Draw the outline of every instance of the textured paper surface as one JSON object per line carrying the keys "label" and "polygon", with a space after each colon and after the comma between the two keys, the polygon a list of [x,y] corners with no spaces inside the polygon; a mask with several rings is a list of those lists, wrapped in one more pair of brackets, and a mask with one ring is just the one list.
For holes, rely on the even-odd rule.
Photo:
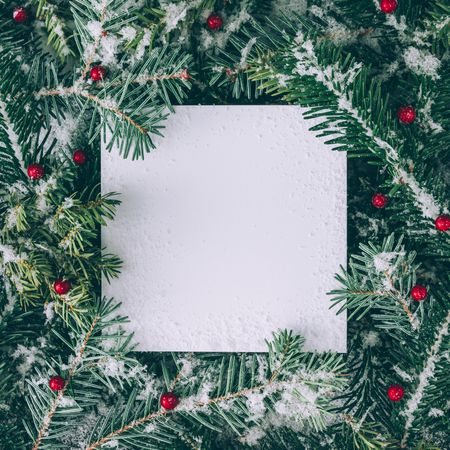
{"label": "textured paper surface", "polygon": [[346,155],[333,152],[308,130],[315,122],[302,119],[300,108],[293,106],[181,106],[168,120],[164,139],[158,140],[158,148],[143,161],[122,160],[117,151],[102,151],[102,191],[120,191],[122,202],[116,220],[103,229],[103,244],[125,261],[122,275],[110,285],[104,282],[102,294],[114,297],[123,303],[122,312],[130,317],[129,328],[135,331],[140,351],[267,351],[264,339],[270,338],[273,331],[288,328],[305,336],[307,350],[346,351],[346,317],[329,310],[330,300],[326,293],[337,286],[333,276],[346,261]]}

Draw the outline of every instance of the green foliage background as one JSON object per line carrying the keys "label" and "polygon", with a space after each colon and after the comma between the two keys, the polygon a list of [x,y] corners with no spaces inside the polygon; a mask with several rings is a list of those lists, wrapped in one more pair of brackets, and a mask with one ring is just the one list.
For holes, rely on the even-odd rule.
{"label": "green foliage background", "polygon": [[[450,449],[449,426],[449,233],[435,231],[436,215],[448,214],[450,89],[448,55],[449,7],[440,1],[401,0],[393,16],[380,13],[378,3],[365,0],[255,1],[129,2],[122,0],[32,1],[26,4],[29,20],[19,25],[11,19],[16,2],[2,2],[0,25],[0,228],[2,290],[0,294],[0,447],[5,448],[87,449],[100,448],[243,448],[374,449],[379,448]],[[323,122],[313,130],[335,150],[348,152],[349,168],[349,269],[338,276],[341,286],[331,297],[349,316],[349,354],[344,355],[302,353],[302,338],[283,331],[274,336],[267,355],[181,355],[133,353],[133,338],[120,328],[124,320],[113,301],[100,298],[100,276],[117,277],[121,263],[119,257],[101,251],[100,227],[113,218],[119,200],[114,193],[99,193],[100,137],[111,128],[110,147],[117,142],[124,157],[142,158],[153,146],[152,136],[163,132],[164,118],[180,103],[300,104],[309,108],[305,117],[323,117]],[[159,408],[159,396],[169,389],[183,400],[172,413]],[[418,119],[410,126],[401,125],[396,116],[399,105],[414,105]],[[422,304],[410,300],[410,290],[417,282],[427,286],[430,295]],[[71,294],[60,298],[51,286],[60,276],[72,280]],[[46,383],[53,374],[63,374],[68,384],[59,395],[49,390]],[[395,404],[387,399],[386,390],[390,384],[403,384],[406,398]],[[107,79],[97,84],[88,82],[89,69],[96,64],[106,65]],[[26,169],[30,163],[42,163],[47,173],[41,181],[28,180]],[[224,17],[223,29],[212,33],[204,23],[212,11]],[[369,201],[376,191],[389,195],[388,207],[377,211]],[[72,163],[72,152],[81,147],[88,155],[88,163],[80,168]]]}

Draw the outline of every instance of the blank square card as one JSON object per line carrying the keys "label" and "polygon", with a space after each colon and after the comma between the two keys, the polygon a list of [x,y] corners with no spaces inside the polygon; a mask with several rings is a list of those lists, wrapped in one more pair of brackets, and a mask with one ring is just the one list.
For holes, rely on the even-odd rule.
{"label": "blank square card", "polygon": [[142,351],[243,352],[262,352],[267,350],[265,342],[275,330],[287,328],[305,336],[307,350],[346,352],[346,314],[337,316],[326,293],[337,286],[333,276],[346,261],[347,190],[345,153],[334,152],[307,129],[318,122],[303,120],[299,106],[180,106],[168,120],[163,139],[157,139],[157,148],[142,161],[124,160],[114,148],[110,153],[102,148],[102,192],[119,191],[122,202],[115,220],[102,230],[102,244],[124,260],[123,273],[110,284],[103,282],[103,295],[113,296],[123,304],[122,313],[130,317],[130,324]]}

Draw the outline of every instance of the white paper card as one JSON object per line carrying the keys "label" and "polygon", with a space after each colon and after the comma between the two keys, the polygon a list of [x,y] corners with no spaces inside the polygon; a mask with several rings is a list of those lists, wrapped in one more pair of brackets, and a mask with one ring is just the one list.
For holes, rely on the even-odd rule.
{"label": "white paper card", "polygon": [[333,151],[307,129],[316,122],[303,120],[299,106],[180,106],[168,120],[164,139],[158,140],[157,150],[138,161],[125,160],[115,151],[102,150],[102,190],[120,192],[123,203],[119,208],[116,220],[103,229],[103,243],[109,251],[118,254],[125,262],[121,276],[110,285],[104,281],[102,293],[123,302],[122,312],[130,317],[129,329],[134,330],[142,351],[186,351],[263,352],[267,350],[265,342],[278,329],[291,329],[305,337],[307,350],[346,351],[346,317],[329,309],[331,302],[326,292],[336,287],[334,275],[346,261],[346,154]]}

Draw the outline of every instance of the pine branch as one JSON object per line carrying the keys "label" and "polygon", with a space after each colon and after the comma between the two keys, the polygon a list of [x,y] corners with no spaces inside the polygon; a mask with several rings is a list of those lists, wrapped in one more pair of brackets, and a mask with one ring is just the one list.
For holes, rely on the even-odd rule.
{"label": "pine branch", "polygon": [[[189,64],[189,57],[174,50],[169,56],[167,47],[159,51],[155,50],[143,64],[139,63],[130,68],[124,77],[120,72],[115,76],[111,76],[106,80],[93,87],[79,81],[69,87],[59,87],[42,89],[35,94],[37,99],[41,99],[49,110],[52,104],[52,98],[58,98],[67,109],[72,106],[72,98],[76,99],[76,104],[80,111],[93,108],[89,132],[89,138],[90,142],[98,138],[101,131],[109,130],[110,137],[107,149],[112,148],[116,142],[125,158],[133,148],[133,158],[142,158],[154,145],[151,134],[160,135],[161,122],[168,116],[163,110],[171,107],[171,95],[178,102],[185,96],[183,89],[189,86],[189,75],[185,67]],[[96,126],[97,117],[100,119],[100,125]]]}
{"label": "pine branch", "polygon": [[[288,102],[311,107],[305,118],[326,117],[325,121],[311,130],[323,132],[320,136],[338,135],[325,143],[338,145],[337,149],[364,155],[369,151],[383,164],[387,166],[394,182],[407,188],[417,209],[425,222],[432,226],[432,221],[443,211],[447,210],[446,202],[434,197],[433,193],[427,191],[417,179],[413,169],[404,158],[405,140],[400,134],[389,110],[387,100],[382,98],[381,85],[370,76],[370,69],[327,41],[320,41],[320,34],[310,32],[311,24],[305,24],[306,32],[297,32],[294,26],[287,22],[283,28],[273,25],[272,32],[284,37],[284,44],[270,39],[268,31],[256,26],[255,32],[265,38],[266,54],[270,61],[261,68],[260,59],[255,58],[249,62],[250,79],[264,82],[262,88],[269,93],[281,95]],[[296,35],[292,36],[287,33],[295,31]]]}
{"label": "pine branch", "polygon": [[[247,428],[244,421],[231,411],[234,406],[241,415],[250,415],[246,403],[256,395],[262,402],[266,398],[268,411],[272,411],[279,396],[293,395],[300,404],[308,405],[311,400],[311,415],[304,418],[306,424],[319,431],[325,427],[321,417],[331,413],[326,411],[327,398],[331,399],[330,394],[335,390],[339,390],[342,382],[339,373],[341,366],[340,358],[333,355],[320,357],[301,353],[301,339],[286,332],[274,337],[274,342],[269,344],[269,365],[271,369],[264,382],[253,384],[254,375],[245,383],[245,358],[242,358],[239,368],[239,384],[234,382],[236,369],[233,356],[226,371],[223,365],[214,383],[210,376],[215,373],[209,365],[205,367],[205,372],[197,372],[197,376],[211,392],[216,392],[216,395],[204,395],[188,378],[179,389],[192,394],[182,398],[180,405],[174,410],[159,409],[155,411],[149,402],[142,411],[144,414],[137,416],[135,410],[140,411],[134,403],[134,395],[124,410],[119,412],[118,418],[110,417],[111,424],[103,423],[98,431],[111,430],[115,422],[121,425],[87,446],[85,450],[94,450],[118,439],[126,445],[144,441],[154,429],[156,433],[162,427],[170,427],[173,431],[182,424],[178,421],[185,418],[215,429],[222,423],[229,425],[235,432]],[[307,393],[309,389],[321,391],[321,399],[309,400]],[[179,383],[184,374],[181,369],[170,384]],[[124,420],[123,414],[132,420]],[[169,418],[173,420],[171,424],[167,422]]]}
{"label": "pine branch", "polygon": [[95,327],[100,318],[99,316],[95,316],[83,340],[75,357],[69,366],[68,375],[63,388],[58,393],[56,397],[51,404],[50,408],[43,418],[42,425],[34,442],[33,446],[33,450],[38,450],[42,440],[51,424],[52,419],[65,393],[68,386],[71,382],[74,375],[83,358],[84,353]]}
{"label": "pine branch", "polygon": [[[28,392],[27,403],[33,414],[35,431],[33,431],[31,425],[27,425],[27,431],[33,438],[34,444],[33,449],[44,448],[61,448],[61,430],[74,429],[81,415],[87,410],[100,402],[104,391],[105,387],[114,389],[111,371],[111,364],[121,365],[136,377],[142,369],[137,362],[127,356],[133,347],[130,343],[131,336],[124,332],[120,327],[126,320],[116,313],[118,305],[106,300],[97,300],[94,307],[86,315],[84,323],[69,322],[69,333],[52,330],[64,346],[72,352],[66,367],[59,361],[54,361],[53,365],[59,365],[59,373],[66,371],[64,388],[55,395],[48,388],[42,389],[42,378],[47,382],[45,375],[38,373],[38,378],[28,380]],[[116,380],[123,389],[123,385],[120,379]],[[142,376],[142,382],[149,379]],[[50,373],[56,369],[52,368]]]}
{"label": "pine branch", "polygon": [[433,344],[427,353],[428,357],[421,373],[418,378],[419,382],[415,391],[406,404],[404,414],[406,418],[403,435],[401,442],[401,448],[407,448],[411,428],[414,422],[415,416],[419,410],[424,397],[425,391],[433,378],[435,374],[436,366],[440,358],[443,358],[444,353],[442,349],[442,345],[445,337],[449,335],[450,317],[450,310],[446,317],[439,327],[436,333]]}
{"label": "pine branch", "polygon": [[372,312],[372,318],[377,322],[377,326],[386,330],[391,333],[401,332],[409,335],[419,330],[422,320],[423,308],[415,306],[409,296],[410,291],[416,277],[415,273],[417,266],[413,263],[416,256],[415,251],[407,254],[402,244],[402,238],[395,244],[393,234],[383,241],[381,248],[371,244],[367,246],[360,243],[361,255],[353,255],[349,263],[349,271],[343,271],[343,275],[337,275],[336,279],[343,285],[344,289],[332,290],[330,294],[335,305],[343,303],[338,313],[347,310],[351,311],[349,319],[361,320],[367,313]]}
{"label": "pine branch", "polygon": [[[36,183],[32,181],[17,186],[5,199],[6,212],[5,212],[0,235],[0,249],[4,272],[20,299],[24,307],[33,307],[45,299],[52,304],[53,310],[67,321],[71,317],[80,320],[100,283],[102,272],[109,279],[117,275],[121,266],[121,260],[110,254],[103,255],[99,247],[99,227],[114,218],[116,208],[119,202],[113,193],[102,195],[98,193],[98,186],[80,193],[68,195],[73,188],[70,173],[65,172],[63,177],[56,173]],[[69,293],[60,296],[54,291],[53,283],[62,276],[65,279],[76,280]],[[67,166],[62,171],[69,170]]]}
{"label": "pine branch", "polygon": [[66,22],[63,18],[59,16],[59,8],[63,7],[60,3],[57,7],[48,0],[33,0],[31,2],[37,6],[36,14],[39,20],[43,20],[48,33],[48,45],[51,46],[62,62],[66,61],[69,56],[74,56],[74,52],[70,47],[68,42],[67,35],[68,31]]}

